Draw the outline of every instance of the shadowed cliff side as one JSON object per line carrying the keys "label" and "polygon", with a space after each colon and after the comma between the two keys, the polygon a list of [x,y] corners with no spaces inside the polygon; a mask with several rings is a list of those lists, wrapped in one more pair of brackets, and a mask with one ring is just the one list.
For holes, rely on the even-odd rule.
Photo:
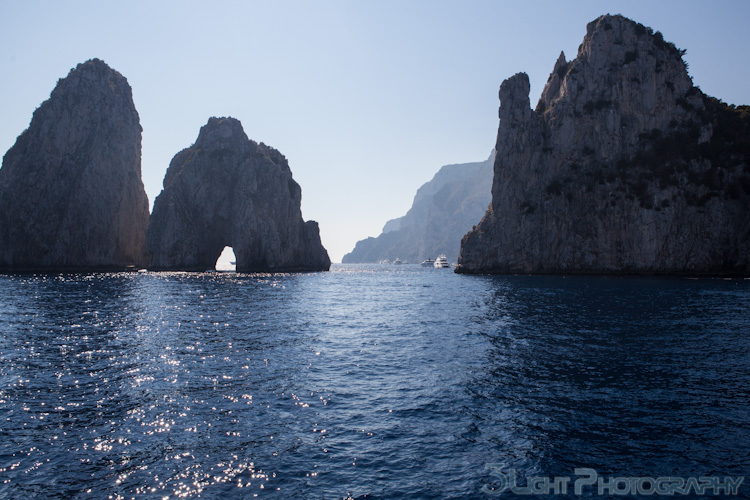
{"label": "shadowed cliff side", "polygon": [[141,128],[127,80],[100,60],[94,59],[79,65],[57,83],[49,98],[34,112],[29,128],[22,133],[4,157],[0,177],[0,269],[14,271],[114,270],[145,266],[145,241],[148,224],[148,201],[141,178]]}
{"label": "shadowed cliff side", "polygon": [[150,269],[197,271],[212,269],[224,246],[232,247],[236,257],[236,267],[238,272],[266,272],[321,271],[330,269],[330,259],[320,240],[318,225],[313,221],[304,222],[300,210],[302,189],[293,179],[286,158],[275,149],[248,139],[239,121],[232,118],[211,118],[201,129],[195,144],[175,155],[165,175],[163,192],[155,199],[147,240],[147,248],[151,258]]}
{"label": "shadowed cliff side", "polygon": [[661,34],[623,17],[606,15],[590,23],[576,59],[568,62],[561,53],[535,110],[530,109],[528,77],[521,72],[505,81],[500,88],[499,126],[491,205],[481,222],[463,238],[457,273],[582,273],[750,275],[750,112],[747,106],[729,106],[702,93],[691,81],[680,50],[664,40]]}

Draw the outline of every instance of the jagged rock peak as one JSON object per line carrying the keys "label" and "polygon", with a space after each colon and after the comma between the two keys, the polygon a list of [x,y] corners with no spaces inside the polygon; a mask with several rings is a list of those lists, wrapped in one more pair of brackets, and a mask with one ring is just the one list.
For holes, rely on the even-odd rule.
{"label": "jagged rock peak", "polygon": [[249,140],[245,133],[240,121],[231,117],[211,117],[205,125],[201,127],[198,138],[195,143],[195,147],[205,147],[214,146],[236,142],[245,142]]}
{"label": "jagged rock peak", "polygon": [[[642,105],[632,111],[645,111],[657,101],[664,98],[675,100],[673,96],[684,96],[692,87],[692,82],[687,73],[686,66],[682,58],[684,51],[678,49],[671,43],[664,40],[662,34],[620,15],[605,15],[588,24],[586,33],[575,60],[566,62],[562,52],[548,80],[536,109],[538,113],[550,112],[558,99],[564,99],[569,92],[580,93],[584,86],[593,87],[602,95],[590,95],[590,100],[580,104],[587,105],[590,101],[597,110],[601,109],[615,97],[624,97],[617,94],[616,83],[620,83],[623,92],[635,88],[643,91],[650,84],[660,87],[646,93],[641,100],[634,99],[633,104]],[[662,92],[666,88],[669,93]]]}
{"label": "jagged rock peak", "polygon": [[116,92],[119,91],[132,95],[132,91],[126,79],[123,75],[106,64],[103,60],[97,58],[93,58],[80,64],[70,70],[69,74],[65,78],[58,80],[58,86],[53,90],[52,94],[59,93],[68,93],[75,89],[79,89],[79,91],[106,91],[107,89],[100,84],[106,82],[111,85],[108,90]]}
{"label": "jagged rock peak", "polygon": [[193,146],[195,148],[227,149],[232,147],[242,149],[245,154],[261,155],[273,163],[288,169],[288,163],[284,155],[274,148],[267,145],[262,142],[258,143],[248,138],[240,121],[232,117],[211,117],[205,125],[201,127],[198,138]]}
{"label": "jagged rock peak", "polygon": [[527,73],[517,73],[517,74],[505,80],[501,85],[499,92],[499,98],[502,105],[499,111],[499,116],[501,120],[517,121],[518,120],[528,120],[530,116],[529,100],[530,84]]}
{"label": "jagged rock peak", "polygon": [[568,62],[567,61],[565,57],[564,51],[561,51],[560,55],[558,59],[555,64],[553,71],[553,74],[558,74],[566,71]]}
{"label": "jagged rock peak", "polygon": [[702,93],[692,82],[682,57],[684,52],[665,40],[660,33],[621,16],[604,15],[589,24],[576,58],[568,62],[562,53],[556,61],[534,112],[529,107],[529,83],[526,74],[517,74],[503,82],[500,88],[500,110],[491,204],[482,221],[463,238],[458,272],[720,274],[750,274],[750,110],[745,106],[729,106]]}
{"label": "jagged rock peak", "polygon": [[148,222],[148,202],[141,178],[141,128],[129,85],[124,77],[99,59],[93,59],[74,67],[66,77],[58,81],[49,98],[34,111],[31,122],[4,157],[0,178],[0,267],[12,270],[94,270],[145,266],[145,238]]}
{"label": "jagged rock peak", "polygon": [[232,247],[236,256],[237,270],[250,272],[313,271],[327,270],[330,266],[328,255],[320,241],[318,224],[313,221],[304,222],[300,211],[301,189],[294,180],[286,158],[275,149],[248,139],[239,121],[233,118],[211,118],[201,129],[195,144],[175,155],[165,175],[163,191],[155,200],[146,246],[152,259],[149,268],[159,270],[205,270],[213,267],[224,246]]}
{"label": "jagged rock peak", "polygon": [[[232,117],[211,117],[206,124],[201,127],[198,137],[192,146],[181,151],[174,157],[166,174],[163,183],[164,187],[168,186],[184,167],[189,164],[192,157],[200,152],[208,153],[213,160],[230,160],[235,162],[239,165],[249,164],[246,160],[253,158],[271,163],[284,171],[290,176],[292,175],[287,159],[277,150],[263,143],[258,143],[248,138],[240,121]],[[216,162],[203,164],[207,169]]]}

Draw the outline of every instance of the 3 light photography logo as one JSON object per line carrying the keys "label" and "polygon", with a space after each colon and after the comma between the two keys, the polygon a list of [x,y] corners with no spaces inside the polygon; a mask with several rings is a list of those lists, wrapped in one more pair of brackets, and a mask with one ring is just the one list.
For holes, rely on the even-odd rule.
{"label": "3 light photography logo", "polygon": [[574,468],[574,476],[522,476],[514,469],[497,464],[487,464],[485,468],[494,479],[491,485],[486,483],[481,490],[487,496],[498,496],[510,493],[517,495],[567,495],[571,490],[575,496],[591,495],[628,496],[636,495],[647,496],[655,495],[662,496],[689,495],[708,496],[737,496],[745,476],[732,477],[726,476],[675,477],[671,476],[656,477],[646,476],[602,476],[593,468]]}

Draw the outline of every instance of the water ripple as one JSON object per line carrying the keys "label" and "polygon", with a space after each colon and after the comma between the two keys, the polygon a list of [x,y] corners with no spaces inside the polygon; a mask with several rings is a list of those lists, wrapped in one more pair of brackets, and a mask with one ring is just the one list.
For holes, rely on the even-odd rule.
{"label": "water ripple", "polygon": [[331,273],[307,274],[164,273],[0,276],[4,292],[0,307],[0,498],[484,498],[481,487],[494,482],[484,465],[501,464],[523,475],[572,475],[575,467],[590,467],[604,474],[659,476],[744,475],[750,470],[750,350],[745,337],[750,328],[750,285],[748,281],[575,277],[473,277],[414,266],[334,266]]}

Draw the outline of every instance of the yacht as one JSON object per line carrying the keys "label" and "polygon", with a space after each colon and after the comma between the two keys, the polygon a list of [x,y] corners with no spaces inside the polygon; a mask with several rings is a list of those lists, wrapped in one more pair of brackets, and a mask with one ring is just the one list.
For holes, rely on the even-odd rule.
{"label": "yacht", "polygon": [[437,268],[450,268],[450,264],[449,264],[445,255],[446,254],[441,254],[434,262],[434,267]]}
{"label": "yacht", "polygon": [[425,259],[421,264],[422,267],[434,267],[435,260],[433,259]]}

